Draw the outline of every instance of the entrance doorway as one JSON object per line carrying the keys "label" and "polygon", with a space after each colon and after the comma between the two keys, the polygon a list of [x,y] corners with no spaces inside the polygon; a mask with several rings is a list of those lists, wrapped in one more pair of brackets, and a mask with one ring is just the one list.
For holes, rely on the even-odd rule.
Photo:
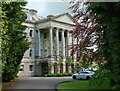
{"label": "entrance doorway", "polygon": [[56,67],[58,67],[57,63],[54,63],[54,73],[56,74],[58,72],[58,68]]}
{"label": "entrance doorway", "polygon": [[48,74],[48,63],[42,63],[41,67],[42,65],[41,69],[42,67],[41,71],[42,69],[42,76],[45,76],[43,75]]}

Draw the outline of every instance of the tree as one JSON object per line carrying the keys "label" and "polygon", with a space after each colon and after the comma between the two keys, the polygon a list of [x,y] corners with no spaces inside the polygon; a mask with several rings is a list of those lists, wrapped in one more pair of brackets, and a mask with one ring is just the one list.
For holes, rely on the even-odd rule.
{"label": "tree", "polygon": [[1,35],[2,41],[1,45],[2,55],[2,78],[3,82],[11,81],[11,80],[15,78],[19,70],[19,66],[21,62],[22,56],[23,58],[24,53],[28,48],[29,47],[29,43],[26,37],[26,35],[24,31],[26,28],[27,27],[21,24],[25,21],[26,17],[27,18],[25,13],[21,10],[25,9],[22,7],[26,5],[26,2],[2,2],[2,11],[1,9],[2,15],[2,22],[1,20],[2,26]]}
{"label": "tree", "polygon": [[[82,60],[80,60],[82,57],[83,61],[82,59],[83,64],[85,63],[86,59],[88,60],[87,65],[92,64],[94,62],[98,63],[99,64],[101,63],[100,58],[98,55],[98,50],[97,50],[99,45],[99,41],[97,41],[99,38],[99,31],[97,31],[99,25],[98,24],[95,20],[96,18],[91,15],[91,13],[86,10],[88,8],[84,8],[89,6],[88,5],[87,3],[76,2],[78,3],[74,2],[73,1],[74,5],[69,8],[72,10],[73,14],[73,18],[76,23],[76,25],[74,31],[70,32],[74,35],[75,39],[77,39],[77,44],[74,44],[71,49],[72,49],[71,55],[77,54],[77,60],[80,61]],[[80,8],[81,4],[83,7],[83,5],[85,6],[82,8]]]}
{"label": "tree", "polygon": [[[105,59],[106,61],[106,62],[100,69],[97,74],[97,76],[94,76],[94,83],[100,86],[103,85],[111,86],[116,89],[120,89],[120,80],[119,76],[120,72],[120,55],[119,57],[120,49],[120,32],[119,34],[120,26],[120,18],[119,14],[120,10],[120,2],[105,3],[103,2],[99,3],[98,2],[94,3],[83,3],[88,7],[87,10],[88,12],[90,17],[93,17],[93,19],[91,20],[95,21],[91,24],[97,24],[97,26],[90,29],[87,27],[83,29],[83,25],[82,27],[80,23],[79,26],[76,27],[77,31],[76,31],[77,36],[81,36],[80,32],[83,31],[88,33],[88,34],[94,31],[95,32],[94,34],[98,36],[95,43],[98,43],[96,44],[98,47],[98,52],[97,52],[100,57]],[[84,20],[85,19],[89,20],[89,18],[86,18],[83,16],[84,14],[80,12],[79,5],[80,2],[75,3],[72,7],[73,11],[74,14],[75,12],[75,17],[78,21],[82,15]],[[84,35],[80,38],[86,37],[83,40],[83,41],[86,41],[81,44],[85,46],[80,46],[79,49],[80,50],[84,48],[84,51],[87,44],[87,46],[93,42],[91,41],[90,40],[90,35],[87,36],[88,35]],[[101,73],[104,77],[105,78],[101,78],[101,74],[100,76]],[[83,20],[86,26],[86,24],[88,23]],[[87,13],[85,13],[85,16],[87,16]],[[88,37],[88,39],[87,40],[86,36]],[[89,43],[90,41],[91,43]],[[89,31],[86,31],[87,30]],[[95,78],[96,77],[98,78]],[[98,79],[99,78],[101,79]],[[96,80],[96,83],[95,82]]]}
{"label": "tree", "polygon": [[109,84],[112,85],[114,88],[119,89],[120,89],[120,79],[119,77],[117,78],[115,77],[119,76],[120,73],[120,55],[119,57],[120,49],[120,36],[119,38],[120,34],[119,32],[120,28],[120,18],[119,14],[120,10],[119,7],[120,9],[120,2],[114,2],[110,3],[111,2],[107,3],[91,3],[90,6],[89,10],[91,10],[93,15],[97,14],[96,15],[96,22],[98,22],[99,23],[101,27],[100,32],[100,41],[99,39],[100,43],[99,52],[101,56],[105,58],[107,61],[107,62],[104,67],[106,69],[109,71],[110,76],[109,81],[110,79]]}

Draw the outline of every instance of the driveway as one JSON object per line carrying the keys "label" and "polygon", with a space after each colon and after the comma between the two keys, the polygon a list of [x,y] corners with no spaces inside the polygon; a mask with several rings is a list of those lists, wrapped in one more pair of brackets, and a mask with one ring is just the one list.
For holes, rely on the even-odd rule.
{"label": "driveway", "polygon": [[55,88],[57,84],[65,81],[76,81],[74,80],[70,77],[22,77],[24,78],[19,78],[19,80],[17,80],[17,81],[13,83],[7,88],[6,89],[5,91],[14,90],[14,91],[17,90],[28,90],[26,89],[33,90],[34,89],[35,90],[39,89],[41,91],[41,90],[46,91],[46,90],[51,91],[55,91]]}

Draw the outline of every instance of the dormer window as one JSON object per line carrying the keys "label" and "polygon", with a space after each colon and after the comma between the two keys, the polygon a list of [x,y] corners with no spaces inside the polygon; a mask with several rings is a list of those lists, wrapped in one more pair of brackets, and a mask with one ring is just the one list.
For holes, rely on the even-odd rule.
{"label": "dormer window", "polygon": [[33,38],[34,36],[34,30],[30,29],[29,36]]}

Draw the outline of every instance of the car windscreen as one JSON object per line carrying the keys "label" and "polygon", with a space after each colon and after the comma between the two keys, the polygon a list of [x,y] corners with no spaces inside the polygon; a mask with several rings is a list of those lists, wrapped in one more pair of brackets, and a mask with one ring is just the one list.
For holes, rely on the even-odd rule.
{"label": "car windscreen", "polygon": [[80,72],[80,74],[90,74],[87,72]]}

